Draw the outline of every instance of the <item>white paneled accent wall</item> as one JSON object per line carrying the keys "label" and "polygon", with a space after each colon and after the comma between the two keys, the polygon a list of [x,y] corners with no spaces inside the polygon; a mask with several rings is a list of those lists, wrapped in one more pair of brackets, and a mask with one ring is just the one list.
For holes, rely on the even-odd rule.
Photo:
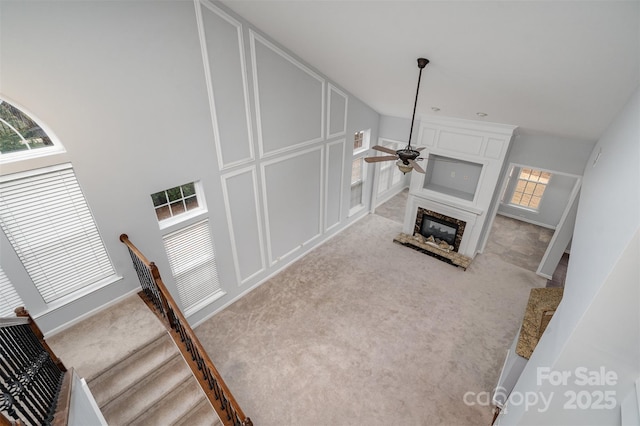
{"label": "white paneled accent wall", "polygon": [[325,170],[325,204],[324,229],[327,231],[340,224],[342,213],[342,205],[344,184],[343,173],[341,173],[344,167],[344,159],[345,139],[341,139],[327,144]]}
{"label": "white paneled accent wall", "polygon": [[242,28],[242,24],[217,7],[208,2],[202,2],[196,10],[205,70],[205,77],[208,89],[219,169],[223,169],[254,159],[254,153],[251,128],[252,124],[249,102],[247,75]]}
{"label": "white paneled accent wall", "polygon": [[[379,114],[228,8],[221,1],[209,0],[154,2],[83,2],[82,8],[63,0],[44,2],[3,2],[2,40],[23,40],[2,45],[3,95],[28,108],[59,136],[77,176],[119,279],[48,312],[41,301],[19,288],[27,308],[33,307],[45,332],[57,330],[137,290],[139,284],[127,252],[116,236],[125,233],[161,270],[166,286],[178,299],[183,275],[173,275],[165,245],[166,234],[176,231],[175,227],[159,228],[150,194],[198,181],[208,207],[196,219],[207,221],[215,251],[220,288],[198,287],[215,296],[208,299],[201,294],[184,303],[190,323],[199,324],[370,211],[371,183],[364,184],[362,209],[348,217],[350,134],[370,128],[372,140],[377,140]],[[4,266],[20,260],[3,254],[1,266],[13,283],[27,275]],[[31,66],[44,60],[55,65],[46,69]],[[96,123],[104,123],[107,116],[109,124],[96,131]],[[202,275],[194,274],[194,284],[200,284]],[[205,307],[193,300],[208,300]]]}
{"label": "white paneled accent wall", "polygon": [[264,215],[266,219],[269,261],[271,265],[284,259],[315,239],[322,233],[322,202],[323,170],[322,163],[324,147],[320,146],[265,162],[262,166],[263,181],[263,190],[265,209]]}
{"label": "white paneled accent wall", "polygon": [[327,138],[331,138],[341,136],[346,133],[347,118],[348,98],[346,94],[335,87],[330,82],[328,85],[328,99],[327,106],[328,104],[327,125]]}
{"label": "white paneled accent wall", "polygon": [[259,212],[258,187],[255,167],[251,166],[230,173],[223,176],[223,191],[235,266],[238,283],[242,285],[265,269],[263,233]]}
{"label": "white paneled accent wall", "polygon": [[255,101],[257,115],[258,137],[261,156],[277,154],[298,147],[322,141],[324,136],[325,80],[313,71],[255,32],[250,30],[250,41],[252,56]]}

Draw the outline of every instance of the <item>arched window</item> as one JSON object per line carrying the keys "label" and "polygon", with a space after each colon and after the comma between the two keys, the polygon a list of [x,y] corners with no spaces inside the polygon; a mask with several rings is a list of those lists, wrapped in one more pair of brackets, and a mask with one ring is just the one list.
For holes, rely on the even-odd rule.
{"label": "arched window", "polygon": [[6,301],[5,311],[15,308],[15,298],[10,291],[17,294],[32,313],[38,314],[65,304],[119,279],[107,252],[98,228],[73,169],[65,155],[50,155],[63,153],[64,149],[51,132],[19,108],[4,99],[0,99],[0,163],[4,163],[0,172],[0,248],[3,253],[0,266],[8,278],[0,283],[0,301]]}
{"label": "arched window", "polygon": [[45,155],[54,152],[63,151],[62,146],[53,138],[33,119],[17,107],[0,97],[0,162],[16,160],[33,156]]}

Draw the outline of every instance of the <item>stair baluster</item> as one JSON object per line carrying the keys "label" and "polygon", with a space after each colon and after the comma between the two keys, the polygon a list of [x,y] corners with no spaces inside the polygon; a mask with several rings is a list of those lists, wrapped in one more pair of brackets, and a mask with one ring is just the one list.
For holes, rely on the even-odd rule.
{"label": "stair baluster", "polygon": [[120,239],[127,247],[140,282],[142,289],[138,294],[164,325],[178,347],[182,355],[221,421],[226,426],[253,426],[252,421],[243,412],[204,349],[163,282],[158,269],[154,263],[149,261],[131,242],[126,234],[121,234]]}

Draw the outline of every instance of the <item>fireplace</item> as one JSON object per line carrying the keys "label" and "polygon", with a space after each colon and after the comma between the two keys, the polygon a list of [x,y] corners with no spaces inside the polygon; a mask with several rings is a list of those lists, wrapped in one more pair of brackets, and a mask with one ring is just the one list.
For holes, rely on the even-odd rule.
{"label": "fireplace", "polygon": [[426,209],[419,207],[418,206],[413,236],[421,235],[426,243],[447,251],[451,251],[458,252],[466,224],[466,222]]}

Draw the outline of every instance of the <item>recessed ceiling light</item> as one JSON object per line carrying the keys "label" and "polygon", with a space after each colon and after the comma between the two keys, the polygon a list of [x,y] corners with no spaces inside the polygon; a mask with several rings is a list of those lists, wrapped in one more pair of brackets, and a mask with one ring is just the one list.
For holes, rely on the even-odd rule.
{"label": "recessed ceiling light", "polygon": [[437,107],[433,106],[435,107],[431,107],[432,111],[437,112],[441,110],[439,109],[441,108]]}
{"label": "recessed ceiling light", "polygon": [[476,115],[480,117],[485,117],[489,114],[482,112],[477,112]]}

